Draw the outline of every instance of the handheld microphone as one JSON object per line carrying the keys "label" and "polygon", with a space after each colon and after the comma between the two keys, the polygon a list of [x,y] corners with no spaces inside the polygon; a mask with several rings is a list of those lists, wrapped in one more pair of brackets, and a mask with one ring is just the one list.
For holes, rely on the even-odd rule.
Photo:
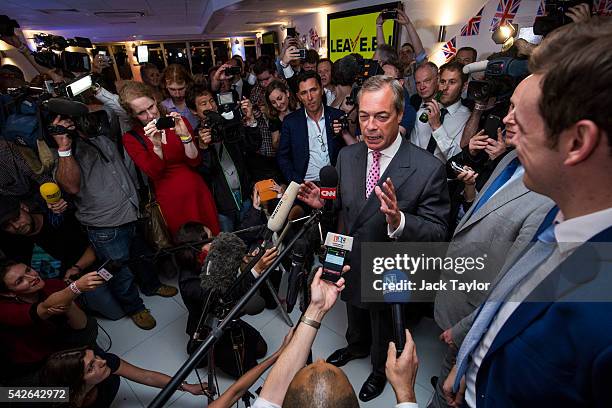
{"label": "handheld microphone", "polygon": [[43,199],[49,204],[53,204],[58,203],[62,196],[61,191],[59,187],[56,183],[52,182],[48,182],[40,185],[40,193]]}
{"label": "handheld microphone", "polygon": [[297,196],[299,189],[299,184],[295,182],[291,182],[282,196],[279,202],[269,218],[267,226],[270,231],[275,232],[279,232],[282,228],[286,221],[290,211]]}
{"label": "handheld microphone", "polygon": [[[391,304],[393,325],[394,341],[398,355],[399,356],[403,350],[406,342],[404,316],[403,309],[404,303],[408,303],[410,299],[410,293],[408,289],[404,289],[398,288],[399,289],[392,290],[392,289],[383,291],[383,297],[386,304]],[[383,284],[399,284],[403,281],[408,281],[407,277],[405,273],[396,269],[384,271],[383,278]]]}
{"label": "handheld microphone", "polygon": [[481,60],[483,61],[478,61],[473,63],[467,64],[463,67],[463,73],[468,75],[476,72],[480,72],[485,71],[489,62],[488,60]]}
{"label": "handheld microphone", "polygon": [[337,198],[338,175],[337,170],[332,166],[328,165],[321,168],[319,175],[320,179],[320,198],[326,201],[324,207],[325,211],[331,211],[333,208],[333,201]]}
{"label": "handheld microphone", "polygon": [[[215,303],[230,304],[232,300],[242,295],[234,292],[232,289],[237,277],[243,257],[247,248],[245,243],[233,233],[222,232],[212,241],[211,246],[205,261],[202,266],[200,277],[200,286],[207,291],[215,291],[219,296],[213,300]],[[252,315],[257,314],[263,310],[265,306],[265,302],[259,297],[255,296],[244,306],[243,312]],[[242,273],[250,273],[248,269]]]}

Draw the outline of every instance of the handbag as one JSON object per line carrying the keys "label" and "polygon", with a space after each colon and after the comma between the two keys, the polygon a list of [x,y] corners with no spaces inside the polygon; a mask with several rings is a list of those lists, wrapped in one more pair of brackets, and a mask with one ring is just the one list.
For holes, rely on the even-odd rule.
{"label": "handbag", "polygon": [[[158,251],[172,246],[172,240],[164,217],[158,202],[156,200],[153,188],[150,184],[146,184],[139,168],[135,165],[139,186],[139,195],[143,227],[144,240],[155,250]],[[146,150],[147,145],[140,135],[133,131],[128,132],[137,139]]]}

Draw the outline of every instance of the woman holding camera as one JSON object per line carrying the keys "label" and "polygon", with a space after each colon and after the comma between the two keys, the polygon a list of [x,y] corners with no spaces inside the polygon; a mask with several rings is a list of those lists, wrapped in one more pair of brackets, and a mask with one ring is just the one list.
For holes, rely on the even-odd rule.
{"label": "woman holding camera", "polygon": [[[150,88],[144,84],[134,81],[127,81],[120,93],[121,103],[134,120],[133,130],[123,135],[123,143],[126,150],[138,168],[146,174],[153,188],[170,233],[174,236],[180,226],[189,221],[200,222],[209,228],[214,236],[220,231],[217,211],[213,198],[208,186],[196,170],[201,162],[201,157],[193,141],[191,127],[186,119],[174,111],[167,116],[162,114],[166,112],[161,105],[157,103]],[[161,123],[167,117],[173,118],[168,124]]]}

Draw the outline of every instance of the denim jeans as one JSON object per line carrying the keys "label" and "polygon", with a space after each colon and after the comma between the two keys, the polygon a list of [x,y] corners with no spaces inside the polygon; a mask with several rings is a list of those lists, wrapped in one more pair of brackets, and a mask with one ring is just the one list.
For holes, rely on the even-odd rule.
{"label": "denim jeans", "polygon": [[[102,228],[87,228],[88,237],[97,255],[101,261],[105,261],[109,259],[120,262],[130,259],[130,248],[135,235],[135,222],[116,227]],[[128,267],[124,265],[117,269],[110,272],[114,275],[107,284],[112,294],[121,306],[126,314],[131,315],[145,309],[144,303],[140,297],[135,283],[133,274]]]}
{"label": "denim jeans", "polygon": [[[226,232],[230,232],[235,231],[243,220],[246,215],[248,211],[252,206],[251,198],[243,201],[242,209],[239,213],[235,213],[232,215],[226,215],[219,213],[218,215],[220,226],[221,231]],[[238,219],[236,219],[236,215],[238,215]]]}

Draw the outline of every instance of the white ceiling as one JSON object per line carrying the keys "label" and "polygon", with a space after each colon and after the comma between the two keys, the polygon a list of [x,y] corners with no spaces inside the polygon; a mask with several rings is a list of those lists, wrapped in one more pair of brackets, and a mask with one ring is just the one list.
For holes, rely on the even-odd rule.
{"label": "white ceiling", "polygon": [[248,34],[253,35],[256,30],[266,30],[283,22],[288,22],[294,17],[315,12],[322,7],[346,2],[346,0],[303,0],[298,3],[290,0],[94,0],[0,0],[0,14],[5,14],[18,21],[22,29],[56,34],[71,38],[75,36],[88,37],[94,42],[137,40],[212,38]]}

